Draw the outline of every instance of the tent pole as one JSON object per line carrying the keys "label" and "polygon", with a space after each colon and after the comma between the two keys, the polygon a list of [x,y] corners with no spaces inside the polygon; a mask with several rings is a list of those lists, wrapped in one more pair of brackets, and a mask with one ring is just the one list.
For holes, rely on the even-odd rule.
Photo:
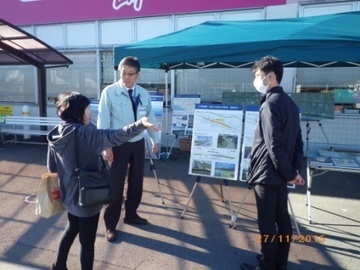
{"label": "tent pole", "polygon": [[168,133],[169,135],[168,126],[168,69],[166,69],[165,72],[165,112],[166,134],[166,155],[168,152]]}

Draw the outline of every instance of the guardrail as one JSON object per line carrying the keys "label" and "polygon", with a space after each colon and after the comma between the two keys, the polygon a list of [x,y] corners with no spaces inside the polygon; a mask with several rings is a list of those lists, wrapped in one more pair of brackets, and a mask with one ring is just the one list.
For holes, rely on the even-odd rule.
{"label": "guardrail", "polygon": [[[24,135],[24,138],[28,139],[32,136],[46,136],[51,128],[60,123],[61,119],[57,117],[51,117],[29,116],[6,116],[1,118],[0,127],[1,138],[1,142],[26,142],[28,141],[19,141],[16,135]],[[5,135],[14,135],[14,139],[5,141]]]}

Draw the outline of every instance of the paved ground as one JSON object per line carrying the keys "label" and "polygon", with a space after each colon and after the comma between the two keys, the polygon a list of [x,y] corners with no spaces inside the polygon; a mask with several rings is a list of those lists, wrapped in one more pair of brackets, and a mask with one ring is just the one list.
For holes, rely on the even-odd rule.
{"label": "paved ground", "polygon": [[[259,249],[255,202],[253,192],[249,193],[236,221],[237,229],[230,228],[231,221],[230,208],[235,212],[247,191],[245,183],[230,181],[229,186],[223,187],[224,197],[229,193],[231,200],[222,201],[219,179],[202,178],[196,189],[183,218],[181,218],[192,189],[196,182],[196,177],[188,174],[189,154],[173,150],[172,160],[155,160],[156,172],[161,184],[157,184],[148,161],[145,166],[146,174],[143,202],[139,210],[140,215],[150,220],[151,224],[142,227],[130,226],[121,222],[118,226],[119,238],[115,243],[109,243],[105,241],[103,219],[100,220],[96,246],[95,269],[106,270],[237,270],[242,262],[255,262],[255,257]],[[0,242],[0,269],[12,270],[17,269],[49,269],[55,258],[58,240],[67,220],[64,214],[49,219],[39,218],[34,215],[35,204],[27,202],[35,199],[30,195],[35,193],[41,174],[46,171],[46,147],[37,145],[7,144],[0,152]],[[360,183],[358,174],[346,174],[331,172],[315,178],[313,187],[312,204],[312,225],[307,222],[307,208],[305,204],[305,186],[291,190],[290,199],[303,241],[295,240],[291,247],[288,269],[295,270],[308,270],[341,269],[354,270],[359,269],[360,247]],[[68,268],[73,270],[79,269],[78,256],[79,243],[75,242],[69,256]],[[160,186],[164,204],[159,195]]]}

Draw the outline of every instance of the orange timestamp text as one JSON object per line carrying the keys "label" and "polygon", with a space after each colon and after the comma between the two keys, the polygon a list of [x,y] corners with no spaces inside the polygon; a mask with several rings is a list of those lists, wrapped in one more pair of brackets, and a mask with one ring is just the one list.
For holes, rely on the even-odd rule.
{"label": "orange timestamp text", "polygon": [[300,235],[296,234],[292,235],[274,235],[258,234],[255,240],[259,243],[272,243],[276,241],[276,242],[297,243],[323,243],[327,240],[325,235],[312,235],[308,234],[304,235],[300,234]]}

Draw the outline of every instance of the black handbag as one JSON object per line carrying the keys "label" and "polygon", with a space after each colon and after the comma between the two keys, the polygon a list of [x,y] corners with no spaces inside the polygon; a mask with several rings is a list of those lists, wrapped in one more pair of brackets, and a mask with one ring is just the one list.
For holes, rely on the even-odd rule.
{"label": "black handbag", "polygon": [[[103,205],[108,204],[112,202],[112,192],[111,181],[109,171],[101,155],[100,156],[102,162],[102,166],[100,171],[90,171],[84,170],[79,167],[79,158],[77,146],[76,142],[76,153],[77,167],[76,171],[78,175],[79,189],[79,195],[78,204],[82,207],[89,207],[99,205]],[[76,132],[76,138],[77,136],[77,129]]]}

